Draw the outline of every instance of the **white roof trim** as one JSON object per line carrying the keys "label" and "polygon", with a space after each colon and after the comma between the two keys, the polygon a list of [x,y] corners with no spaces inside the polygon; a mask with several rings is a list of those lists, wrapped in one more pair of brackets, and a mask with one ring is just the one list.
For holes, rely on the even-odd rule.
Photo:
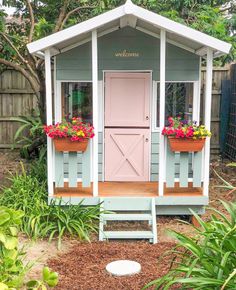
{"label": "white roof trim", "polygon": [[130,0],[128,0],[125,4],[119,7],[78,24],[53,34],[31,43],[27,45],[28,49],[30,53],[36,53],[40,51],[43,51],[48,48],[56,45],[62,42],[70,39],[78,35],[89,32],[110,22],[120,18],[126,15],[132,15],[168,32],[177,34],[190,40],[201,44],[206,47],[209,47],[213,49],[222,53],[229,53],[231,46],[230,44],[220,40],[181,24],[164,17],[133,4]]}
{"label": "white roof trim", "polygon": [[140,7],[133,5],[133,14],[139,18],[145,21],[155,25],[160,28],[187,38],[195,42],[202,44],[211,48],[225,53],[229,53],[231,46],[229,43],[222,41],[218,39],[196,30],[179,23],[173,21],[165,17],[159,15]]}

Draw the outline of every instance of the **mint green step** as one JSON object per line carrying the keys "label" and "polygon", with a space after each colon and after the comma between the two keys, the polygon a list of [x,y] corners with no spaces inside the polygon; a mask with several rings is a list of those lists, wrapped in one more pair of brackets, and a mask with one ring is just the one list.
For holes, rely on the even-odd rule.
{"label": "mint green step", "polygon": [[104,237],[108,239],[152,239],[153,237],[153,232],[151,231],[104,231]]}
{"label": "mint green step", "polygon": [[[101,204],[100,208],[101,214],[100,213],[99,232],[99,240],[102,241],[112,239],[148,239],[150,242],[155,243],[157,242],[156,214],[155,198],[145,197],[137,197],[133,198],[127,197],[108,197],[106,198],[100,198],[100,202]],[[147,221],[152,230],[145,231],[108,231],[104,230],[104,226],[110,221]],[[114,210],[117,213],[109,213]]]}
{"label": "mint green step", "polygon": [[152,221],[152,215],[150,214],[102,214],[101,217],[102,218],[106,221]]}

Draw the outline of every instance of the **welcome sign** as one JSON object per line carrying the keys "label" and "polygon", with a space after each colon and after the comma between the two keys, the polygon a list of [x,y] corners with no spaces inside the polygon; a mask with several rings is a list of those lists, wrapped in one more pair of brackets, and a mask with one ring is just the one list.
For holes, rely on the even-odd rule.
{"label": "welcome sign", "polygon": [[127,58],[132,57],[136,58],[140,56],[139,53],[140,52],[135,52],[127,51],[126,49],[120,52],[115,52],[115,57]]}

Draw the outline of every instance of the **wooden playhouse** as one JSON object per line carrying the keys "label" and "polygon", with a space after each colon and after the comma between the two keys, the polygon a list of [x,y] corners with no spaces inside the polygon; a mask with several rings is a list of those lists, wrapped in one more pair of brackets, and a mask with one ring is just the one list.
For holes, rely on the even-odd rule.
{"label": "wooden playhouse", "polygon": [[[48,187],[49,201],[61,196],[64,203],[78,204],[82,199],[85,205],[93,205],[103,200],[104,207],[113,210],[150,210],[152,217],[149,222],[155,224],[153,216],[167,214],[190,214],[189,207],[201,214],[208,203],[209,179],[210,139],[207,139],[203,150],[198,152],[174,152],[170,150],[167,140],[161,133],[168,116],[183,112],[191,119],[199,122],[201,113],[205,126],[210,129],[212,82],[212,66],[213,58],[229,52],[230,48],[229,44],[137,6],[128,0],[124,5],[88,20],[29,44],[28,48],[31,53],[45,59],[47,112],[47,124],[60,121],[66,115],[80,115],[87,121],[92,122],[95,129],[95,135],[85,152],[56,152],[52,140],[48,138],[47,152],[48,164]],[[206,83],[204,95],[204,103],[200,105],[201,64],[203,57],[206,61]],[[118,235],[106,233],[108,237],[147,237],[156,240],[152,235],[146,235],[141,232],[135,235],[127,233]],[[125,219],[124,215],[117,215],[116,219]],[[136,215],[134,219],[144,219],[144,216]],[[105,238],[101,233],[100,238]]]}

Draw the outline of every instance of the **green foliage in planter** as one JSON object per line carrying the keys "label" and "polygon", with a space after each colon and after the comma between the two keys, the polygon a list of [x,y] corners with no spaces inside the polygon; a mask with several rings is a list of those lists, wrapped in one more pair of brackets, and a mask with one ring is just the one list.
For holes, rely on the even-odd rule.
{"label": "green foliage in planter", "polygon": [[193,212],[201,227],[199,229],[195,227],[197,235],[193,238],[175,231],[171,231],[172,236],[177,239],[178,243],[176,248],[171,252],[175,257],[173,264],[173,268],[164,276],[150,283],[143,288],[146,289],[154,285],[157,289],[161,289],[165,290],[176,284],[181,284],[181,289],[207,290],[211,289],[213,290],[236,289],[236,204],[234,203],[229,204],[222,202],[226,211],[226,215],[212,207],[213,213],[209,222],[205,222]]}
{"label": "green foliage in planter", "polygon": [[[24,215],[23,211],[18,211],[1,206],[0,209],[0,290],[15,289],[22,289],[24,282],[25,275],[29,269],[28,265],[24,266],[23,262],[24,254],[18,248],[18,237],[17,237],[19,226],[21,225],[22,219]],[[58,282],[58,274],[55,272],[51,272],[49,268],[45,267],[43,270],[42,279],[38,280],[28,281],[25,287],[30,290],[33,289],[35,290],[40,289],[47,289],[47,286],[52,287],[56,286]]]}
{"label": "green foliage in planter", "polygon": [[0,197],[0,204],[10,207],[14,209],[21,210],[25,213],[21,227],[21,230],[30,237],[35,239],[48,237],[51,240],[57,237],[59,248],[61,243],[61,238],[65,235],[76,236],[83,240],[89,240],[89,234],[94,231],[97,231],[100,212],[100,205],[90,207],[84,206],[80,203],[79,205],[61,205],[61,199],[56,200],[49,205],[47,202],[48,195],[46,189],[46,181],[39,181],[36,177],[26,173],[23,168],[22,174],[18,175],[12,175],[11,180],[12,184],[10,188],[5,188],[2,195]]}

